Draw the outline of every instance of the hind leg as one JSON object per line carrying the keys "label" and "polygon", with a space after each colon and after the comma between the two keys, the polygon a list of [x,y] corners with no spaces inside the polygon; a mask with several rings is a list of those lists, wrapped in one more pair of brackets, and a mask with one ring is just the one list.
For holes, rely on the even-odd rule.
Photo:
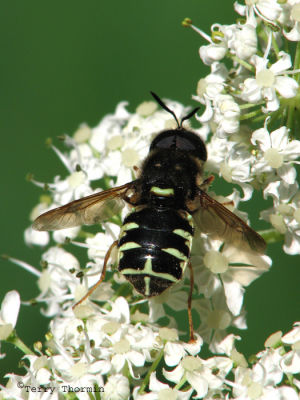
{"label": "hind leg", "polygon": [[115,246],[116,246],[118,242],[117,240],[113,242],[109,248],[105,256],[104,263],[100,278],[99,278],[98,282],[91,287],[88,291],[86,295],[79,300],[72,308],[74,309],[76,307],[89,297],[94,291],[101,283],[104,280],[106,271],[106,267],[112,251]]}
{"label": "hind leg", "polygon": [[195,342],[194,332],[192,314],[192,295],[194,284],[194,280],[193,269],[190,261],[188,264],[190,271],[190,289],[188,299],[188,316],[189,324],[190,338],[189,343],[191,343]]}

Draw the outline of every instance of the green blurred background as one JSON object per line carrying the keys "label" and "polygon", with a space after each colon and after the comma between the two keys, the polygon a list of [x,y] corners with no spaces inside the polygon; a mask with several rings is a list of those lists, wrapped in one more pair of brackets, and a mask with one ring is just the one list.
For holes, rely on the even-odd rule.
{"label": "green blurred background", "polygon": [[[150,98],[149,91],[153,90],[161,96],[192,105],[191,97],[200,78],[210,70],[199,61],[198,48],[205,41],[194,32],[181,26],[184,17],[191,17],[195,25],[207,32],[213,22],[228,24],[234,23],[236,16],[233,10],[233,2],[214,0],[151,0],[104,1],[96,0],[53,0],[49,2],[38,0],[1,2],[0,15],[1,67],[0,106],[1,157],[1,214],[2,230],[0,251],[39,267],[41,249],[25,247],[23,233],[29,222],[28,216],[42,191],[25,181],[25,175],[31,171],[39,181],[51,181],[56,174],[64,176],[66,172],[54,153],[46,147],[45,140],[50,137],[59,145],[56,137],[64,133],[72,134],[83,121],[94,127],[104,115],[113,111],[120,100],[129,100],[131,112],[141,102]],[[269,251],[275,260],[271,271],[252,284],[245,296],[249,329],[241,334],[245,339],[239,348],[248,354],[260,351],[268,334],[280,329],[289,330],[293,321],[299,319],[299,257],[285,257],[279,246],[271,245]],[[19,291],[23,300],[27,300],[38,294],[35,277],[7,261],[1,260],[0,302],[7,291],[14,289]],[[19,335],[29,345],[38,340],[43,340],[49,321],[41,316],[38,307],[23,306],[20,313],[17,328]],[[22,353],[5,343],[0,349],[8,355],[0,363],[0,380],[8,371],[22,372],[16,368]],[[220,192],[222,188],[214,186],[214,190]],[[260,224],[253,221],[253,226],[257,228]]]}

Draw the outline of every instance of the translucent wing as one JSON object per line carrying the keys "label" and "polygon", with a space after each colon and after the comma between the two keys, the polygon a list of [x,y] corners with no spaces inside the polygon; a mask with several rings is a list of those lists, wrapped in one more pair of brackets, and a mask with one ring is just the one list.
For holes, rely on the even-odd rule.
{"label": "translucent wing", "polygon": [[247,251],[252,251],[260,253],[264,253],[266,244],[263,238],[246,224],[245,222],[199,188],[199,196],[200,206],[193,215],[196,226],[200,231],[207,234],[214,239],[222,240],[229,244]]}
{"label": "translucent wing", "polygon": [[65,205],[49,211],[39,216],[33,223],[33,229],[41,231],[46,231],[63,229],[81,225],[92,225],[109,218],[118,212],[123,202],[124,196],[129,189],[134,189],[137,181],[133,181],[124,185],[93,194],[89,196],[71,202]]}

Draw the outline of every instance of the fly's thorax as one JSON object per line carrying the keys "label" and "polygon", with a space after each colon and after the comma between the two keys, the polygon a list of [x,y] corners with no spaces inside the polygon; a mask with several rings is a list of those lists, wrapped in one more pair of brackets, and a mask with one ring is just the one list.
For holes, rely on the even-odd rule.
{"label": "fly's thorax", "polygon": [[148,193],[148,204],[153,207],[162,208],[182,208],[184,201],[184,197],[180,190],[181,189],[177,190],[171,186],[163,184],[158,183],[149,186],[146,190]]}
{"label": "fly's thorax", "polygon": [[142,172],[140,177],[142,190],[142,200],[145,203],[150,203],[156,206],[173,207],[177,209],[184,209],[186,201],[196,193],[198,177],[202,172],[202,162],[191,155],[187,152],[171,149],[154,149],[147,157],[142,166]]}

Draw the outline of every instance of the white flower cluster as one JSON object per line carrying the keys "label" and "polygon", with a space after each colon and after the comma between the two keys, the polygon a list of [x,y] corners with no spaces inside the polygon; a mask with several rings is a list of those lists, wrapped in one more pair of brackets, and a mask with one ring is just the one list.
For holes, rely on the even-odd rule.
{"label": "white flower cluster", "polygon": [[[300,323],[296,323],[293,329],[283,336],[280,331],[270,336],[265,343],[265,350],[257,354],[255,362],[249,365],[244,357],[235,347],[235,340],[241,340],[238,336],[230,334],[220,344],[220,349],[223,355],[202,359],[199,354],[203,341],[198,336],[194,343],[179,342],[177,330],[132,322],[129,305],[122,296],[111,303],[110,311],[89,305],[80,305],[75,313],[67,312],[52,321],[47,340],[45,353],[25,355],[29,363],[26,374],[22,377],[14,374],[8,374],[9,381],[6,386],[1,386],[0,399],[58,399],[72,395],[76,398],[86,400],[93,398],[116,400],[130,399],[137,400],[185,399],[196,398],[211,399],[215,398],[247,400],[260,399],[272,399],[295,400],[299,399],[297,392],[300,388]],[[9,320],[18,318],[19,294],[14,291],[7,294],[2,304],[1,315],[10,315]],[[165,368],[159,372],[157,366],[164,360]],[[293,387],[284,383],[286,379],[292,383]],[[149,393],[143,392],[149,384]],[[1,321],[1,328],[8,321]]]}
{"label": "white flower cluster", "polygon": [[[299,109],[300,99],[299,83],[300,79],[300,30],[300,0],[279,1],[275,0],[247,0],[244,6],[235,1],[235,9],[244,19],[233,25],[213,24],[211,37],[192,25],[190,20],[185,20],[185,25],[190,26],[210,43],[200,47],[200,56],[203,62],[211,68],[211,72],[204,78],[199,80],[194,98],[206,107],[199,119],[203,126],[202,131],[206,133],[212,132],[208,148],[209,160],[206,168],[217,173],[227,181],[240,185],[244,192],[243,200],[247,200],[251,197],[253,188],[262,190],[265,200],[268,196],[273,198],[273,207],[261,212],[261,218],[269,222],[277,232],[284,236],[284,251],[289,254],[300,254],[299,190],[295,165],[300,154],[300,140],[294,140],[299,130],[300,113]],[[293,66],[289,52],[295,53]],[[258,127],[262,121],[264,126]]]}
{"label": "white flower cluster", "polygon": [[[159,296],[148,301],[138,297],[129,284],[116,270],[117,254],[112,252],[106,278],[87,300],[72,310],[72,306],[98,281],[108,247],[118,238],[122,218],[129,211],[125,208],[117,212],[95,232],[95,228],[81,227],[60,230],[52,233],[35,231],[30,227],[24,232],[27,244],[43,246],[42,272],[20,260],[9,259],[37,276],[40,293],[36,300],[45,303],[44,314],[52,318],[46,344],[35,346],[35,353],[25,350],[28,365],[25,377],[9,374],[9,383],[1,387],[0,399],[56,399],[65,398],[118,400],[129,399],[167,399],[212,398],[249,400],[258,399],[298,399],[300,364],[300,327],[298,323],[288,335],[275,334],[265,343],[266,349],[258,354],[254,364],[250,364],[235,348],[236,335],[228,335],[228,328],[246,329],[243,299],[246,287],[270,267],[271,261],[268,256],[242,251],[202,234],[195,235],[191,258],[194,274],[193,313],[201,322],[196,328],[195,343],[184,343],[179,337],[187,334],[187,315],[185,329],[177,325],[187,307],[190,284],[188,273],[181,282]],[[212,72],[198,82],[195,99],[206,107],[199,119],[203,126],[197,131],[207,143],[208,158],[204,174],[218,173],[225,181],[239,186],[241,192],[235,188],[229,196],[217,200],[237,208],[240,201],[251,201],[253,189],[261,190],[265,198],[272,196],[273,206],[260,212],[260,216],[272,227],[265,236],[272,241],[284,237],[284,250],[289,254],[300,254],[300,194],[295,166],[300,153],[300,141],[294,139],[295,121],[299,120],[299,83],[300,45],[297,46],[294,66],[287,51],[289,41],[298,40],[300,1],[246,0],[245,7],[235,2],[235,9],[245,20],[232,25],[213,24],[211,38],[193,26],[210,43],[200,48],[200,57]],[[115,113],[107,116],[93,129],[83,124],[74,135],[63,137],[68,150],[63,153],[56,146],[51,146],[69,172],[65,178],[55,177],[53,183],[44,184],[32,179],[34,183],[49,190],[51,195],[43,195],[31,214],[32,221],[41,213],[95,192],[133,181],[135,168],[139,168],[149,149],[149,145],[155,134],[165,129],[177,127],[175,121],[152,101],[140,104],[135,113],[128,113],[125,101],[117,106]],[[14,329],[21,301],[17,293],[10,292],[4,300],[0,315],[0,339],[19,343]],[[165,101],[180,119],[189,111],[177,102]],[[208,344],[212,357],[205,359],[199,355],[203,342]],[[71,253],[75,247],[83,252],[80,260]],[[247,213],[235,211],[243,220],[248,221]]]}

